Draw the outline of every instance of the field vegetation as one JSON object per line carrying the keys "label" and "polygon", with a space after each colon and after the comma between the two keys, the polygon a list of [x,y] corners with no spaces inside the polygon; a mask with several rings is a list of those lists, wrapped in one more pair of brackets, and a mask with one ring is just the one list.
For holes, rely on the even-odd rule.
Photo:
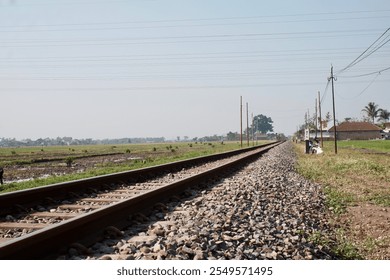
{"label": "field vegetation", "polygon": [[305,177],[322,185],[326,193],[328,206],[333,215],[334,222],[338,229],[339,250],[344,258],[385,259],[390,259],[390,141],[338,141],[338,154],[334,154],[334,142],[324,142],[324,154],[304,154],[304,144],[296,144],[296,152],[298,156],[297,169]]}
{"label": "field vegetation", "polygon": [[[36,147],[0,148],[0,166],[3,166],[5,170],[4,175],[5,184],[0,187],[0,193],[47,185],[62,182],[129,170],[157,165],[175,161],[239,149],[240,147],[239,142],[174,142],[172,143],[130,144],[114,145],[60,146]],[[257,143],[260,144],[265,143],[266,141]]]}

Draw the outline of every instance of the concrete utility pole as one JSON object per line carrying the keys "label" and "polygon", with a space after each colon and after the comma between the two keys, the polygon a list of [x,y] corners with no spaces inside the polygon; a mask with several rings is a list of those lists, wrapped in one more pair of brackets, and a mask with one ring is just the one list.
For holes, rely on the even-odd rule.
{"label": "concrete utility pole", "polygon": [[336,124],[335,107],[334,90],[334,80],[336,80],[336,79],[333,75],[333,66],[331,66],[331,75],[328,79],[328,81],[331,80],[332,84],[332,91],[333,109],[333,115],[334,133],[334,144],[335,154],[337,154],[337,133]]}

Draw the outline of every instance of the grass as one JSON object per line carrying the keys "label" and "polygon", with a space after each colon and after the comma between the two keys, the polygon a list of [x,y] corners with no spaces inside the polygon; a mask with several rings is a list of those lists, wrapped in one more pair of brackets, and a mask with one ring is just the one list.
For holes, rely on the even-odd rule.
{"label": "grass", "polygon": [[[0,193],[20,190],[91,177],[141,168],[182,160],[228,151],[239,149],[240,145],[236,142],[214,143],[201,143],[186,143],[134,144],[118,145],[114,146],[106,145],[76,146],[72,146],[44,147],[42,152],[42,147],[0,148],[0,166],[14,166],[23,163],[23,167],[35,166],[34,160],[39,159],[53,159],[63,160],[63,164],[72,157],[72,162],[77,162],[77,158],[88,157],[92,155],[105,155],[115,153],[122,153],[135,158],[133,159],[118,163],[112,161],[96,164],[94,168],[87,169],[85,172],[57,176],[53,175],[46,178],[42,178],[21,182],[16,182],[0,185]],[[267,141],[259,142],[259,145],[266,143]]]}
{"label": "grass", "polygon": [[355,199],[353,195],[331,187],[325,187],[325,189],[324,189],[327,199],[327,205],[329,209],[330,210],[334,213],[338,215],[344,213],[345,213],[346,209],[347,206],[352,204],[353,203]]}
{"label": "grass", "polygon": [[[334,154],[334,142],[324,142],[324,154],[313,155],[304,153],[304,144],[295,144],[296,152],[298,156],[297,168],[298,172],[308,179],[316,182],[324,186],[327,206],[334,214],[334,219],[339,221],[343,215],[347,215],[348,207],[359,205],[373,205],[379,207],[390,207],[390,141],[338,141],[338,155]],[[334,249],[335,253],[344,259],[353,259],[370,258],[372,252],[378,250],[379,246],[390,246],[390,240],[386,239],[380,243],[371,241],[375,238],[360,233],[358,234],[351,229],[347,229],[345,224],[338,224],[340,227],[336,233],[337,243]]]}
{"label": "grass", "polygon": [[36,147],[0,147],[0,166],[9,166],[17,164],[20,165],[25,165],[32,164],[36,162],[64,159],[68,157],[78,158],[117,153],[122,153],[124,147],[108,145],[91,145],[87,146],[58,146]]}
{"label": "grass", "polygon": [[364,259],[357,246],[352,242],[348,236],[348,234],[342,229],[337,229],[336,234],[337,244],[334,245],[333,250],[335,254],[343,259],[348,260],[359,260]]}
{"label": "grass", "polygon": [[338,147],[342,148],[359,149],[363,149],[372,150],[380,152],[385,152],[390,153],[390,141],[380,140],[360,141],[362,140],[351,140],[349,141],[339,141],[338,143]]}
{"label": "grass", "polygon": [[[327,142],[324,143],[324,153],[317,155],[309,155],[303,153],[304,145],[296,145],[296,151],[299,157],[297,168],[298,172],[307,178],[322,184],[327,187],[327,193],[329,194],[330,202],[332,206],[337,199],[342,205],[347,206],[359,202],[369,202],[381,206],[390,206],[390,158],[387,154],[369,153],[362,152],[361,150],[350,149],[349,143],[353,141],[338,142],[339,149],[336,156],[333,151],[333,143]],[[390,151],[390,141],[361,141],[358,146],[371,151]]]}

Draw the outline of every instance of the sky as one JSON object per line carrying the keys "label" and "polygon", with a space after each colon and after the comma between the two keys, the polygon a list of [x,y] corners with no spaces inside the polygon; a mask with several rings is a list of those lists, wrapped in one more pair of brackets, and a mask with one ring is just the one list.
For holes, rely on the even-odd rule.
{"label": "sky", "polygon": [[[240,96],[243,100],[244,127],[247,102],[249,116],[262,114],[272,118],[275,132],[291,136],[304,121],[305,113],[314,114],[318,90],[321,95],[322,115],[332,111],[332,93],[328,78],[333,64],[336,79],[334,83],[337,120],[341,121],[349,117],[359,119],[363,117],[362,109],[370,102],[374,102],[384,109],[390,110],[390,70],[390,53],[389,32],[384,33],[390,26],[390,0],[355,1],[330,1],[188,0],[0,0],[0,138],[30,139],[63,137],[104,139],[108,138],[141,137],[189,138],[240,131]],[[380,47],[366,58],[364,51],[378,39],[376,47]],[[363,54],[355,65],[349,64]]]}

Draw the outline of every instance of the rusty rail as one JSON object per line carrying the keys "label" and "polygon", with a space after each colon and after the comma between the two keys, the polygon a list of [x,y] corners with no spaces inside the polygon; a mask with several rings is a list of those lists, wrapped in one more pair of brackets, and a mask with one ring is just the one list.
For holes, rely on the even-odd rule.
{"label": "rusty rail", "polygon": [[[235,160],[202,173],[186,178],[145,193],[96,210],[44,228],[18,238],[0,244],[0,259],[39,259],[46,258],[50,255],[64,249],[74,242],[89,243],[93,242],[92,240],[102,235],[108,226],[113,226],[121,228],[126,225],[126,221],[129,215],[151,207],[157,202],[164,200],[171,196],[182,192],[187,188],[218,175],[228,170],[233,167],[255,159],[261,154],[266,152],[280,143],[270,143],[262,147],[252,148],[253,152],[246,156]],[[113,175],[101,176],[97,179],[95,178],[54,185],[54,190],[62,191],[63,185],[75,187],[85,187],[85,183],[89,186],[98,182],[100,184],[128,178],[131,174],[141,172],[146,174],[149,172],[157,172],[155,168],[146,168],[142,170],[118,173]],[[47,190],[50,186],[42,187],[34,197],[34,199],[43,195],[41,190]],[[22,192],[26,193],[27,191],[22,191],[12,197],[15,199],[20,196]],[[164,165],[172,167],[179,163],[176,163]],[[186,163],[189,161],[181,161],[181,164]],[[196,160],[204,160],[204,156],[203,159],[199,158]],[[44,197],[48,196],[45,192]],[[161,166],[156,169],[160,170]]]}

